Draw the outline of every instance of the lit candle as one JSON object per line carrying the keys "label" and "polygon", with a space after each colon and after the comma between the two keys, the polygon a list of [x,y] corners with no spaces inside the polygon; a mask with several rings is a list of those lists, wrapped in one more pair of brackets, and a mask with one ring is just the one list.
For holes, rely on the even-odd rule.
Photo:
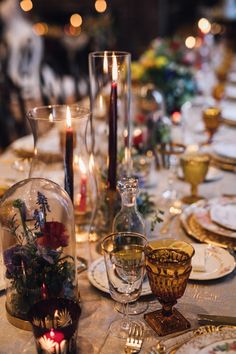
{"label": "lit candle", "polygon": [[118,75],[117,60],[115,55],[113,52],[112,59],[112,81],[110,98],[109,121],[109,131],[108,154],[108,187],[112,190],[116,190],[116,181],[117,159],[117,81]]}
{"label": "lit candle", "polygon": [[86,170],[86,166],[80,156],[79,158],[79,166],[82,176],[81,174],[80,189],[80,200],[78,208],[79,212],[85,212],[86,210],[86,206],[87,188],[87,181]]}
{"label": "lit candle", "polygon": [[60,343],[64,338],[64,334],[62,333],[63,332],[55,331],[53,327],[52,329],[51,327],[50,332],[49,332],[45,334],[46,338],[50,339],[55,342],[58,343]]}
{"label": "lit candle", "polygon": [[73,130],[71,124],[71,113],[69,108],[67,105],[66,116],[66,134],[65,155],[65,159],[64,163],[65,169],[65,189],[70,196],[73,203],[73,185],[74,183],[73,178],[74,180],[73,171],[73,143],[74,137]]}

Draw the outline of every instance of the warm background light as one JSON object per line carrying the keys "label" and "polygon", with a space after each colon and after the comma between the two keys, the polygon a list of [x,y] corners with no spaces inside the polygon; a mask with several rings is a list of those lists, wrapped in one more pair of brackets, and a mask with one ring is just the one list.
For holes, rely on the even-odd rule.
{"label": "warm background light", "polygon": [[80,27],[82,23],[82,17],[78,14],[73,14],[70,18],[70,22],[73,27]]}
{"label": "warm background light", "polygon": [[211,25],[209,21],[205,18],[201,18],[198,22],[198,26],[202,33],[206,34],[210,32],[211,28]]}
{"label": "warm background light", "polygon": [[195,47],[196,41],[195,37],[191,36],[188,36],[185,41],[185,44],[187,48],[191,49]]}
{"label": "warm background light", "polygon": [[36,34],[40,36],[46,35],[48,32],[48,25],[45,23],[39,23],[41,22],[37,23],[33,25],[33,29]]}
{"label": "warm background light", "polygon": [[30,11],[33,7],[33,4],[31,0],[23,0],[20,2],[20,6],[22,10],[26,12]]}
{"label": "warm background light", "polygon": [[97,12],[102,13],[106,11],[107,5],[106,1],[104,0],[96,0],[95,4],[95,8]]}

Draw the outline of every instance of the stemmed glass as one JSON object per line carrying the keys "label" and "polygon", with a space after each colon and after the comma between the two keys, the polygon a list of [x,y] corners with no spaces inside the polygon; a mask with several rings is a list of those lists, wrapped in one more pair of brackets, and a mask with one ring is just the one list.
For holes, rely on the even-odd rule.
{"label": "stemmed glass", "polygon": [[145,236],[137,233],[129,232],[117,232],[109,235],[103,240],[102,245],[108,280],[110,294],[113,299],[123,304],[124,308],[124,314],[122,318],[113,322],[110,327],[110,332],[115,336],[122,338],[126,338],[130,329],[131,321],[128,315],[128,303],[138,299],[141,293],[143,280],[145,272],[144,248],[147,242]]}
{"label": "stemmed glass", "polygon": [[209,107],[204,110],[203,111],[203,116],[202,116],[204,124],[205,124],[205,128],[208,134],[208,139],[207,143],[210,144],[212,143],[213,137],[214,135],[217,131],[221,123],[221,112],[220,108],[216,107]]}
{"label": "stemmed glass", "polygon": [[195,154],[185,154],[181,156],[180,160],[180,164],[182,168],[183,172],[184,180],[189,183],[190,183],[191,187],[191,195],[183,197],[182,200],[184,203],[189,204],[194,203],[204,198],[198,195],[198,185],[203,182],[207,174],[210,161],[210,157],[206,154],[197,153]]}
{"label": "stemmed glass", "polygon": [[148,244],[145,249],[146,263],[147,274],[152,292],[155,295],[162,306],[162,309],[144,315],[145,319],[152,328],[161,336],[186,329],[190,327],[189,323],[180,312],[173,307],[177,302],[177,300],[183,296],[192,268],[191,263],[191,259],[194,254],[194,248],[189,244],[183,241],[172,239],[161,239],[163,240],[153,241]]}
{"label": "stemmed glass", "polygon": [[164,146],[160,146],[158,149],[159,155],[160,153],[160,158],[162,167],[168,170],[168,175],[167,180],[168,184],[167,188],[162,194],[162,195],[164,199],[167,203],[170,208],[173,203],[174,205],[177,198],[177,192],[174,188],[174,181],[176,177],[179,163],[179,156],[184,153],[185,149],[185,145],[177,143],[172,143],[168,144],[164,144]]}

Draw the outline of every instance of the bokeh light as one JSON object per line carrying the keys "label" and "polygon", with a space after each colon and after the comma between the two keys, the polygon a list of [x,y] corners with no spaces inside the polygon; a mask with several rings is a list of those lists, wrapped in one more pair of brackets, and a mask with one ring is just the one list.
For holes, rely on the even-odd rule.
{"label": "bokeh light", "polygon": [[37,22],[39,23],[35,23],[33,26],[33,29],[36,34],[40,36],[46,35],[48,32],[48,26],[47,24],[42,22]]}
{"label": "bokeh light", "polygon": [[195,47],[196,43],[196,38],[192,36],[188,36],[185,40],[185,44],[187,48],[191,49]]}
{"label": "bokeh light", "polygon": [[20,6],[21,8],[24,12],[28,12],[28,11],[32,10],[33,6],[33,4],[31,0],[23,0],[20,2]]}
{"label": "bokeh light", "polygon": [[198,22],[198,26],[202,33],[204,34],[208,34],[211,30],[211,25],[209,21],[205,18],[201,18]]}
{"label": "bokeh light", "polygon": [[80,27],[82,24],[82,19],[81,14],[80,16],[77,12],[76,14],[73,14],[70,18],[70,22],[73,27]]}
{"label": "bokeh light", "polygon": [[95,4],[95,8],[97,12],[101,13],[105,12],[107,8],[107,4],[105,0],[96,0]]}

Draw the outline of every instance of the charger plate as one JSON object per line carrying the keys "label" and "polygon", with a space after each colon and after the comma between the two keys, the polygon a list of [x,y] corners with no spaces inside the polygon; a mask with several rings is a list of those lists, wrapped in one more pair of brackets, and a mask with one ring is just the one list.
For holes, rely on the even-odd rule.
{"label": "charger plate", "polygon": [[222,353],[232,354],[236,352],[236,327],[225,326],[221,326],[217,327],[212,326],[212,331],[209,333],[196,334],[194,337],[174,351],[171,351],[171,354],[175,353],[176,354],[224,354]]}
{"label": "charger plate", "polygon": [[[89,266],[88,273],[88,278],[91,284],[98,289],[106,293],[109,293],[109,288],[106,271],[105,266],[104,259],[105,258],[101,257],[96,260]],[[147,277],[145,277],[143,282],[141,296],[148,295],[152,294],[149,283]]]}
{"label": "charger plate", "polygon": [[[218,209],[231,206],[229,205],[236,205],[236,198],[218,197],[220,198],[214,198],[207,200],[202,200],[198,202],[198,206],[193,213],[197,222],[205,229],[214,233],[227,237],[236,238],[236,231],[232,229],[226,228],[225,225],[223,226],[224,221],[220,221],[220,213]],[[214,216],[219,221],[217,224],[212,216]],[[224,218],[227,222],[226,213],[224,213]],[[215,210],[214,214],[211,212]],[[218,210],[218,213],[215,212]]]}
{"label": "charger plate", "polygon": [[200,225],[197,221],[195,217],[194,213],[197,209],[202,201],[199,201],[199,202],[192,204],[186,208],[184,210],[180,216],[180,218],[181,224],[188,235],[201,242],[207,243],[212,245],[219,246],[225,248],[231,248],[235,250],[236,250],[236,238],[232,237],[226,237],[207,230]]}

